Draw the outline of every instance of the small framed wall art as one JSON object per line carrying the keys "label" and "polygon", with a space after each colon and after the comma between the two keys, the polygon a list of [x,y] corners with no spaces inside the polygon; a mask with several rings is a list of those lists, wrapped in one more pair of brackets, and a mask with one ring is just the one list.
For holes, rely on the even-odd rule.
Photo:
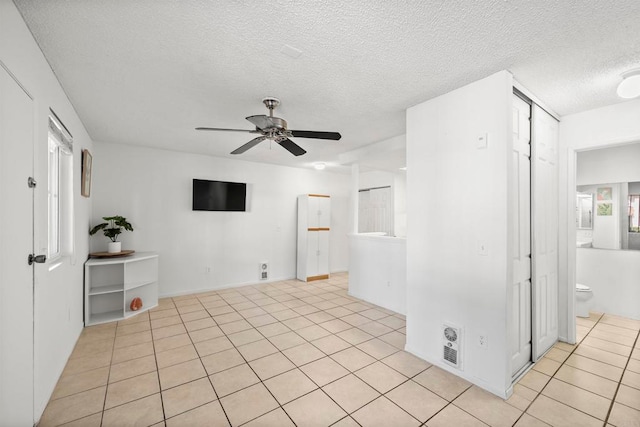
{"label": "small framed wall art", "polygon": [[608,201],[612,200],[612,187],[598,187],[597,190],[597,200],[600,201]]}
{"label": "small framed wall art", "polygon": [[82,149],[82,162],[81,173],[82,177],[81,188],[81,195],[84,197],[90,197],[91,187],[92,165],[92,156],[88,149]]}

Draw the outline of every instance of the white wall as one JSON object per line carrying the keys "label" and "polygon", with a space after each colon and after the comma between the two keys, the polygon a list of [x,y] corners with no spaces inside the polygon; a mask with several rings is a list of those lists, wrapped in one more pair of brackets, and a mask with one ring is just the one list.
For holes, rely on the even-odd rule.
{"label": "white wall", "polygon": [[592,310],[623,316],[635,319],[640,319],[640,260],[640,251],[618,251],[588,248],[577,248],[576,259],[578,267],[576,273],[576,282],[589,286],[593,293]]}
{"label": "white wall", "polygon": [[88,253],[88,240],[86,233],[91,206],[91,200],[80,197],[80,172],[81,152],[83,148],[92,149],[92,142],[44,57],[13,3],[8,0],[0,0],[0,59],[29,93],[33,96],[36,109],[34,120],[36,124],[35,135],[35,153],[34,174],[39,184],[35,191],[35,250],[39,253],[46,253],[47,243],[47,136],[49,108],[53,109],[74,136],[73,176],[75,253],[55,264],[37,265],[35,269],[34,343],[35,419],[39,419],[80,333],[83,325],[83,263]]}
{"label": "white wall", "polygon": [[406,300],[407,296],[406,283],[406,239],[383,236],[376,236],[353,234],[349,236],[349,294],[361,299],[402,314],[406,314]]}
{"label": "white wall", "polygon": [[[560,168],[560,262],[559,283],[576,283],[576,252],[575,243],[576,239],[575,220],[576,162],[576,152],[589,149],[611,147],[640,140],[640,99],[635,100],[570,115],[564,116],[560,124],[560,140],[561,146],[559,162]],[[572,339],[570,327],[574,322],[573,312],[569,312],[567,318],[559,318],[560,336],[564,338]],[[564,292],[562,285],[559,301],[560,306],[568,304],[568,300],[575,296]],[[612,256],[624,259],[625,255],[619,251],[615,251]],[[628,298],[625,294],[620,294],[620,298]],[[629,277],[631,277],[631,271],[629,267]]]}
{"label": "white wall", "polygon": [[577,157],[576,182],[577,186],[591,184],[600,184],[610,182],[616,183],[623,182],[633,182],[640,181],[640,168],[638,164],[640,157],[640,142],[635,141],[631,144],[578,152]]}
{"label": "white wall", "polygon": [[[408,225],[407,242],[407,350],[496,394],[505,396],[511,383],[507,320],[510,316],[508,306],[512,268],[509,256],[510,248],[508,188],[511,147],[511,123],[512,75],[504,71],[408,109],[407,114],[407,206]],[[450,322],[464,329],[463,372],[448,367],[442,361],[442,322]],[[476,136],[489,133],[488,149],[476,149]],[[489,346],[486,350],[475,345],[475,339],[480,333],[488,335]],[[481,256],[478,252],[479,240],[488,248],[488,256]],[[462,204],[475,210],[472,216]]]}
{"label": "white wall", "polygon": [[[97,223],[102,216],[123,215],[132,223],[135,232],[122,234],[123,248],[159,252],[159,295],[173,295],[223,287],[258,282],[258,263],[269,261],[271,281],[296,277],[296,204],[298,195],[308,193],[329,194],[332,200],[331,215],[330,270],[334,272],[348,270],[348,247],[347,243],[349,175],[287,167],[200,155],[101,142],[95,144],[93,163],[94,176],[92,196],[94,202],[92,224]],[[192,211],[192,182],[193,178],[247,183],[247,212],[214,212]],[[105,250],[108,240],[103,235],[96,235],[91,238],[91,250]]]}

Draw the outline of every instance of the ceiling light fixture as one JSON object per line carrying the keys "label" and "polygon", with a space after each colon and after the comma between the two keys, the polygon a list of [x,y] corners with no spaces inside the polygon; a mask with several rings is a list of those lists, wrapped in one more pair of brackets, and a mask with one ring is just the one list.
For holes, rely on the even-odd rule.
{"label": "ceiling light fixture", "polygon": [[314,168],[317,170],[324,170],[326,166],[325,163],[319,162],[314,164]]}
{"label": "ceiling light fixture", "polygon": [[623,81],[618,85],[617,92],[618,96],[622,98],[628,99],[633,98],[640,96],[640,69],[634,69],[622,74]]}

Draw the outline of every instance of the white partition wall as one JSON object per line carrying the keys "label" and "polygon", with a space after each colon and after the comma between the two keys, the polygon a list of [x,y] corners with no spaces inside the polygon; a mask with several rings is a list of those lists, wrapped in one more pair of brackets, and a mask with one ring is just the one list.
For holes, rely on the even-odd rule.
{"label": "white partition wall", "polygon": [[[510,205],[508,179],[510,175],[511,139],[512,75],[504,71],[413,107],[407,110],[407,346],[407,350],[498,395],[505,396],[511,383],[508,325],[510,302],[508,295],[512,277],[511,253],[513,242],[509,226]],[[444,323],[456,325],[463,330],[461,347],[462,369],[453,369],[443,362],[442,329]],[[488,139],[486,148],[478,147],[481,135]],[[488,340],[485,348],[479,345],[480,334]]]}
{"label": "white partition wall", "polygon": [[[510,184],[519,169],[514,161],[513,78],[509,72],[503,71],[407,110],[407,350],[501,397],[510,396],[514,370],[519,372],[512,357],[515,347],[527,331],[512,328],[513,318],[524,319],[524,328],[531,328],[531,320],[526,321],[533,307],[515,297],[514,288],[516,255],[524,249],[519,245],[533,232],[533,264],[540,257],[532,283],[532,299],[537,301],[539,328],[532,330],[531,341],[541,349],[555,341],[557,334],[557,287],[558,229],[548,218],[557,216],[557,168],[540,167],[532,173],[531,190]],[[445,363],[442,338],[444,325],[452,325],[460,329],[459,356],[461,362],[457,368]],[[538,153],[548,165],[554,162],[557,137],[540,139],[548,147]],[[532,227],[518,214],[527,210],[529,197],[533,207]],[[521,366],[526,366],[533,357],[526,338]],[[536,295],[536,272],[540,281],[546,283],[545,292]],[[522,150],[525,163],[529,163],[528,148]],[[524,269],[530,271],[531,263],[523,258]],[[545,203],[534,206],[540,197],[546,197]],[[546,339],[539,339],[535,332],[542,333]]]}

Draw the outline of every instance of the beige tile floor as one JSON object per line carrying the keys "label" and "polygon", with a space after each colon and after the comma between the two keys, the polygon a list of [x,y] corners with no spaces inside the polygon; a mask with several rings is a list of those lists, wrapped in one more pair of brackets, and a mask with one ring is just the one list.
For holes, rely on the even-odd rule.
{"label": "beige tile floor", "polygon": [[96,426],[330,426],[541,426],[640,425],[640,348],[637,340],[640,322],[607,315],[594,315],[589,319],[578,319],[579,346],[558,343],[515,387],[513,396],[506,402],[401,350],[405,343],[405,317],[346,295],[348,275],[335,273],[329,280],[309,283],[286,281],[163,299],[158,307],[128,320],[85,328],[61,377],[39,425]]}

